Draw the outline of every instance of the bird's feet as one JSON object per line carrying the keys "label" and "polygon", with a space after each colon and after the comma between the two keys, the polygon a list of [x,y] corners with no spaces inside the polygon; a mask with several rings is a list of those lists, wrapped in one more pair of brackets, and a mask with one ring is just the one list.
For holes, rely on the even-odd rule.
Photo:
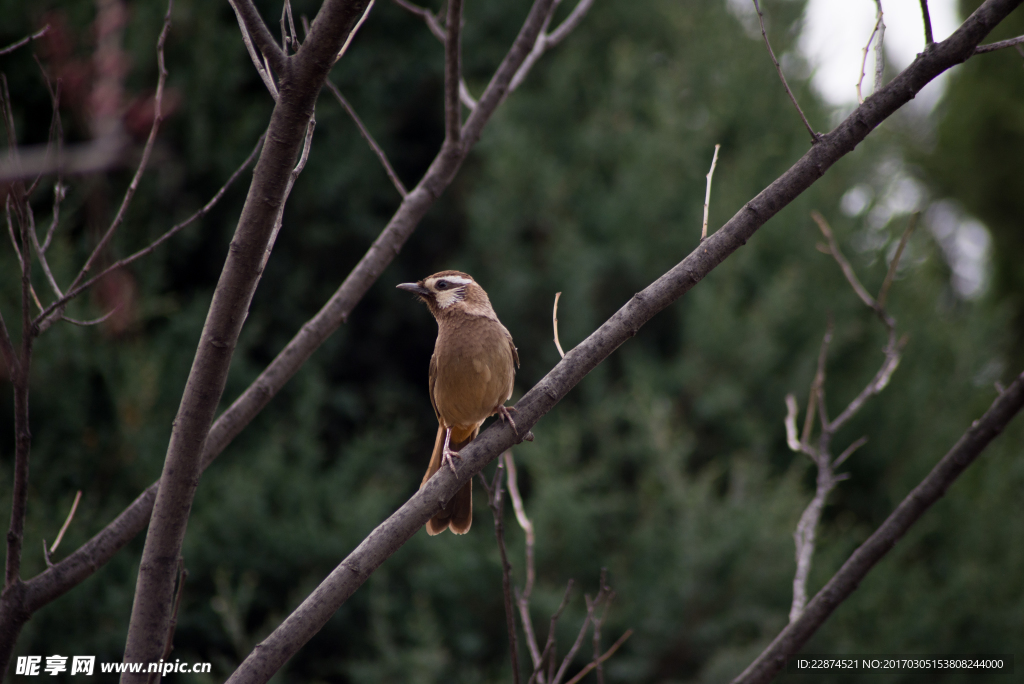
{"label": "bird's feet", "polygon": [[451,449],[449,445],[450,437],[450,428],[447,434],[443,446],[441,460],[441,466],[443,467],[446,462],[453,473],[458,479],[458,475],[452,459],[457,458],[461,460],[461,457],[458,452]]}
{"label": "bird's feet", "polygon": [[505,407],[504,405],[500,405],[496,408],[496,412],[504,423],[506,420],[510,425],[517,436],[519,434],[511,413],[517,410],[513,407]]}

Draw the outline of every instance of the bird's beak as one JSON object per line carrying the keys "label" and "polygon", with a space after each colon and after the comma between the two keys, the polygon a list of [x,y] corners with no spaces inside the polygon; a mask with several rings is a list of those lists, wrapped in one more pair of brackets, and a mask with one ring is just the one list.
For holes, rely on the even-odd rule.
{"label": "bird's beak", "polygon": [[417,283],[402,283],[397,285],[397,289],[401,289],[418,295],[425,296],[429,295],[431,292]]}

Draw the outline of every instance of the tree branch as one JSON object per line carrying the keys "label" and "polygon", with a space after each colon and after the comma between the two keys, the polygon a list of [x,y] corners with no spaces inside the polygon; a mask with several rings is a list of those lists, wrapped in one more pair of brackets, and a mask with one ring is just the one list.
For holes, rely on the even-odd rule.
{"label": "tree branch", "polygon": [[929,9],[927,0],[920,0],[920,3],[923,17],[925,40],[925,48],[926,50],[934,43]]}
{"label": "tree branch", "polygon": [[[202,469],[204,446],[225,384],[234,349],[259,277],[261,266],[291,180],[291,175],[312,119],[315,101],[335,57],[368,3],[328,0],[322,7],[306,39],[282,76],[282,90],[290,96],[277,99],[255,174],[214,294],[173,428],[142,557],[124,656],[125,663],[150,663],[159,659],[169,624],[176,568],[194,494]],[[137,673],[126,673],[120,681],[142,684],[146,677]],[[239,8],[251,7],[246,0],[240,0]]]}
{"label": "tree branch", "polygon": [[261,148],[266,135],[261,135],[251,153],[206,204],[189,217],[175,225],[146,247],[114,263],[83,283],[79,285],[45,308],[33,321],[33,326],[38,327],[38,332],[42,333],[59,318],[55,315],[56,311],[110,273],[152,253],[155,249],[186,227],[203,217],[216,205],[233,183],[252,162]]}
{"label": "tree branch", "polygon": [[980,54],[998,50],[1022,44],[1024,44],[1024,36],[1019,36],[1014,38],[993,43],[979,46],[975,50],[975,54]]}
{"label": "tree branch", "polygon": [[367,142],[383,166],[389,178],[403,199],[407,196],[408,192],[390,163],[384,151],[377,143],[356,112],[334,83],[328,77],[325,84],[356,124],[362,136]]}
{"label": "tree branch", "polygon": [[445,143],[457,145],[460,141],[461,131],[461,107],[459,97],[459,86],[461,79],[461,36],[462,0],[448,0],[448,7],[446,23],[445,58]]}
{"label": "tree branch", "polygon": [[733,680],[732,684],[767,684],[784,668],[788,656],[797,653],[831,614],[857,587],[867,574],[904,535],[911,526],[940,498],[957,478],[1005,428],[1008,423],[1024,406],[1024,372],[994,401],[981,418],[977,419],[932,470],[904,499],[888,518],[850,557],[817,595],[810,601],[800,617],[785,628],[745,671]]}
{"label": "tree branch", "polygon": [[[263,58],[279,79],[283,78],[288,68],[289,60],[278,45],[251,0],[229,0],[238,20],[244,39],[258,71],[264,76],[265,68],[256,55],[253,48],[257,49]],[[276,92],[276,88],[272,88],[274,75],[266,74],[265,83],[268,77],[272,82],[267,84],[272,93]]]}
{"label": "tree branch", "polygon": [[758,0],[753,0],[754,5],[758,15],[762,35],[772,61],[776,68],[779,77],[788,95],[801,118],[811,137],[812,144],[818,142],[821,136],[815,132],[799,105],[788,84],[782,70],[781,66],[772,49],[765,30],[763,14],[759,5]]}
{"label": "tree branch", "polygon": [[50,29],[50,25],[48,24],[35,33],[25,37],[1,49],[0,50],[0,56],[8,54],[29,43],[42,37],[48,33]]}

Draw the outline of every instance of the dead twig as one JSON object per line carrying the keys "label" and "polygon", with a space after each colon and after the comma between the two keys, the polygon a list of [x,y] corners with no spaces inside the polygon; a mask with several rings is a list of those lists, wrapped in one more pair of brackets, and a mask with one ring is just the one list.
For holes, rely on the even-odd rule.
{"label": "dead twig", "polygon": [[558,323],[557,313],[558,303],[561,293],[562,292],[556,292],[554,301],[552,318],[553,322],[554,342],[561,358],[566,357],[559,340]]}
{"label": "dead twig", "polygon": [[701,241],[705,240],[707,236],[707,231],[709,215],[709,208],[712,180],[717,161],[720,144],[716,144],[714,150],[713,158],[709,172],[706,175],[706,193],[704,206],[702,232],[701,237]]}

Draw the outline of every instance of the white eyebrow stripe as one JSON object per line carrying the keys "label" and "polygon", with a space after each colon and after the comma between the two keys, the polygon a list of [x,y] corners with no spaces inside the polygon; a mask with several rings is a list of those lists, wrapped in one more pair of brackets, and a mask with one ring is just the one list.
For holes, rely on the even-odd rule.
{"label": "white eyebrow stripe", "polygon": [[471,283],[473,280],[459,276],[446,276],[441,279],[451,282],[463,285]]}

